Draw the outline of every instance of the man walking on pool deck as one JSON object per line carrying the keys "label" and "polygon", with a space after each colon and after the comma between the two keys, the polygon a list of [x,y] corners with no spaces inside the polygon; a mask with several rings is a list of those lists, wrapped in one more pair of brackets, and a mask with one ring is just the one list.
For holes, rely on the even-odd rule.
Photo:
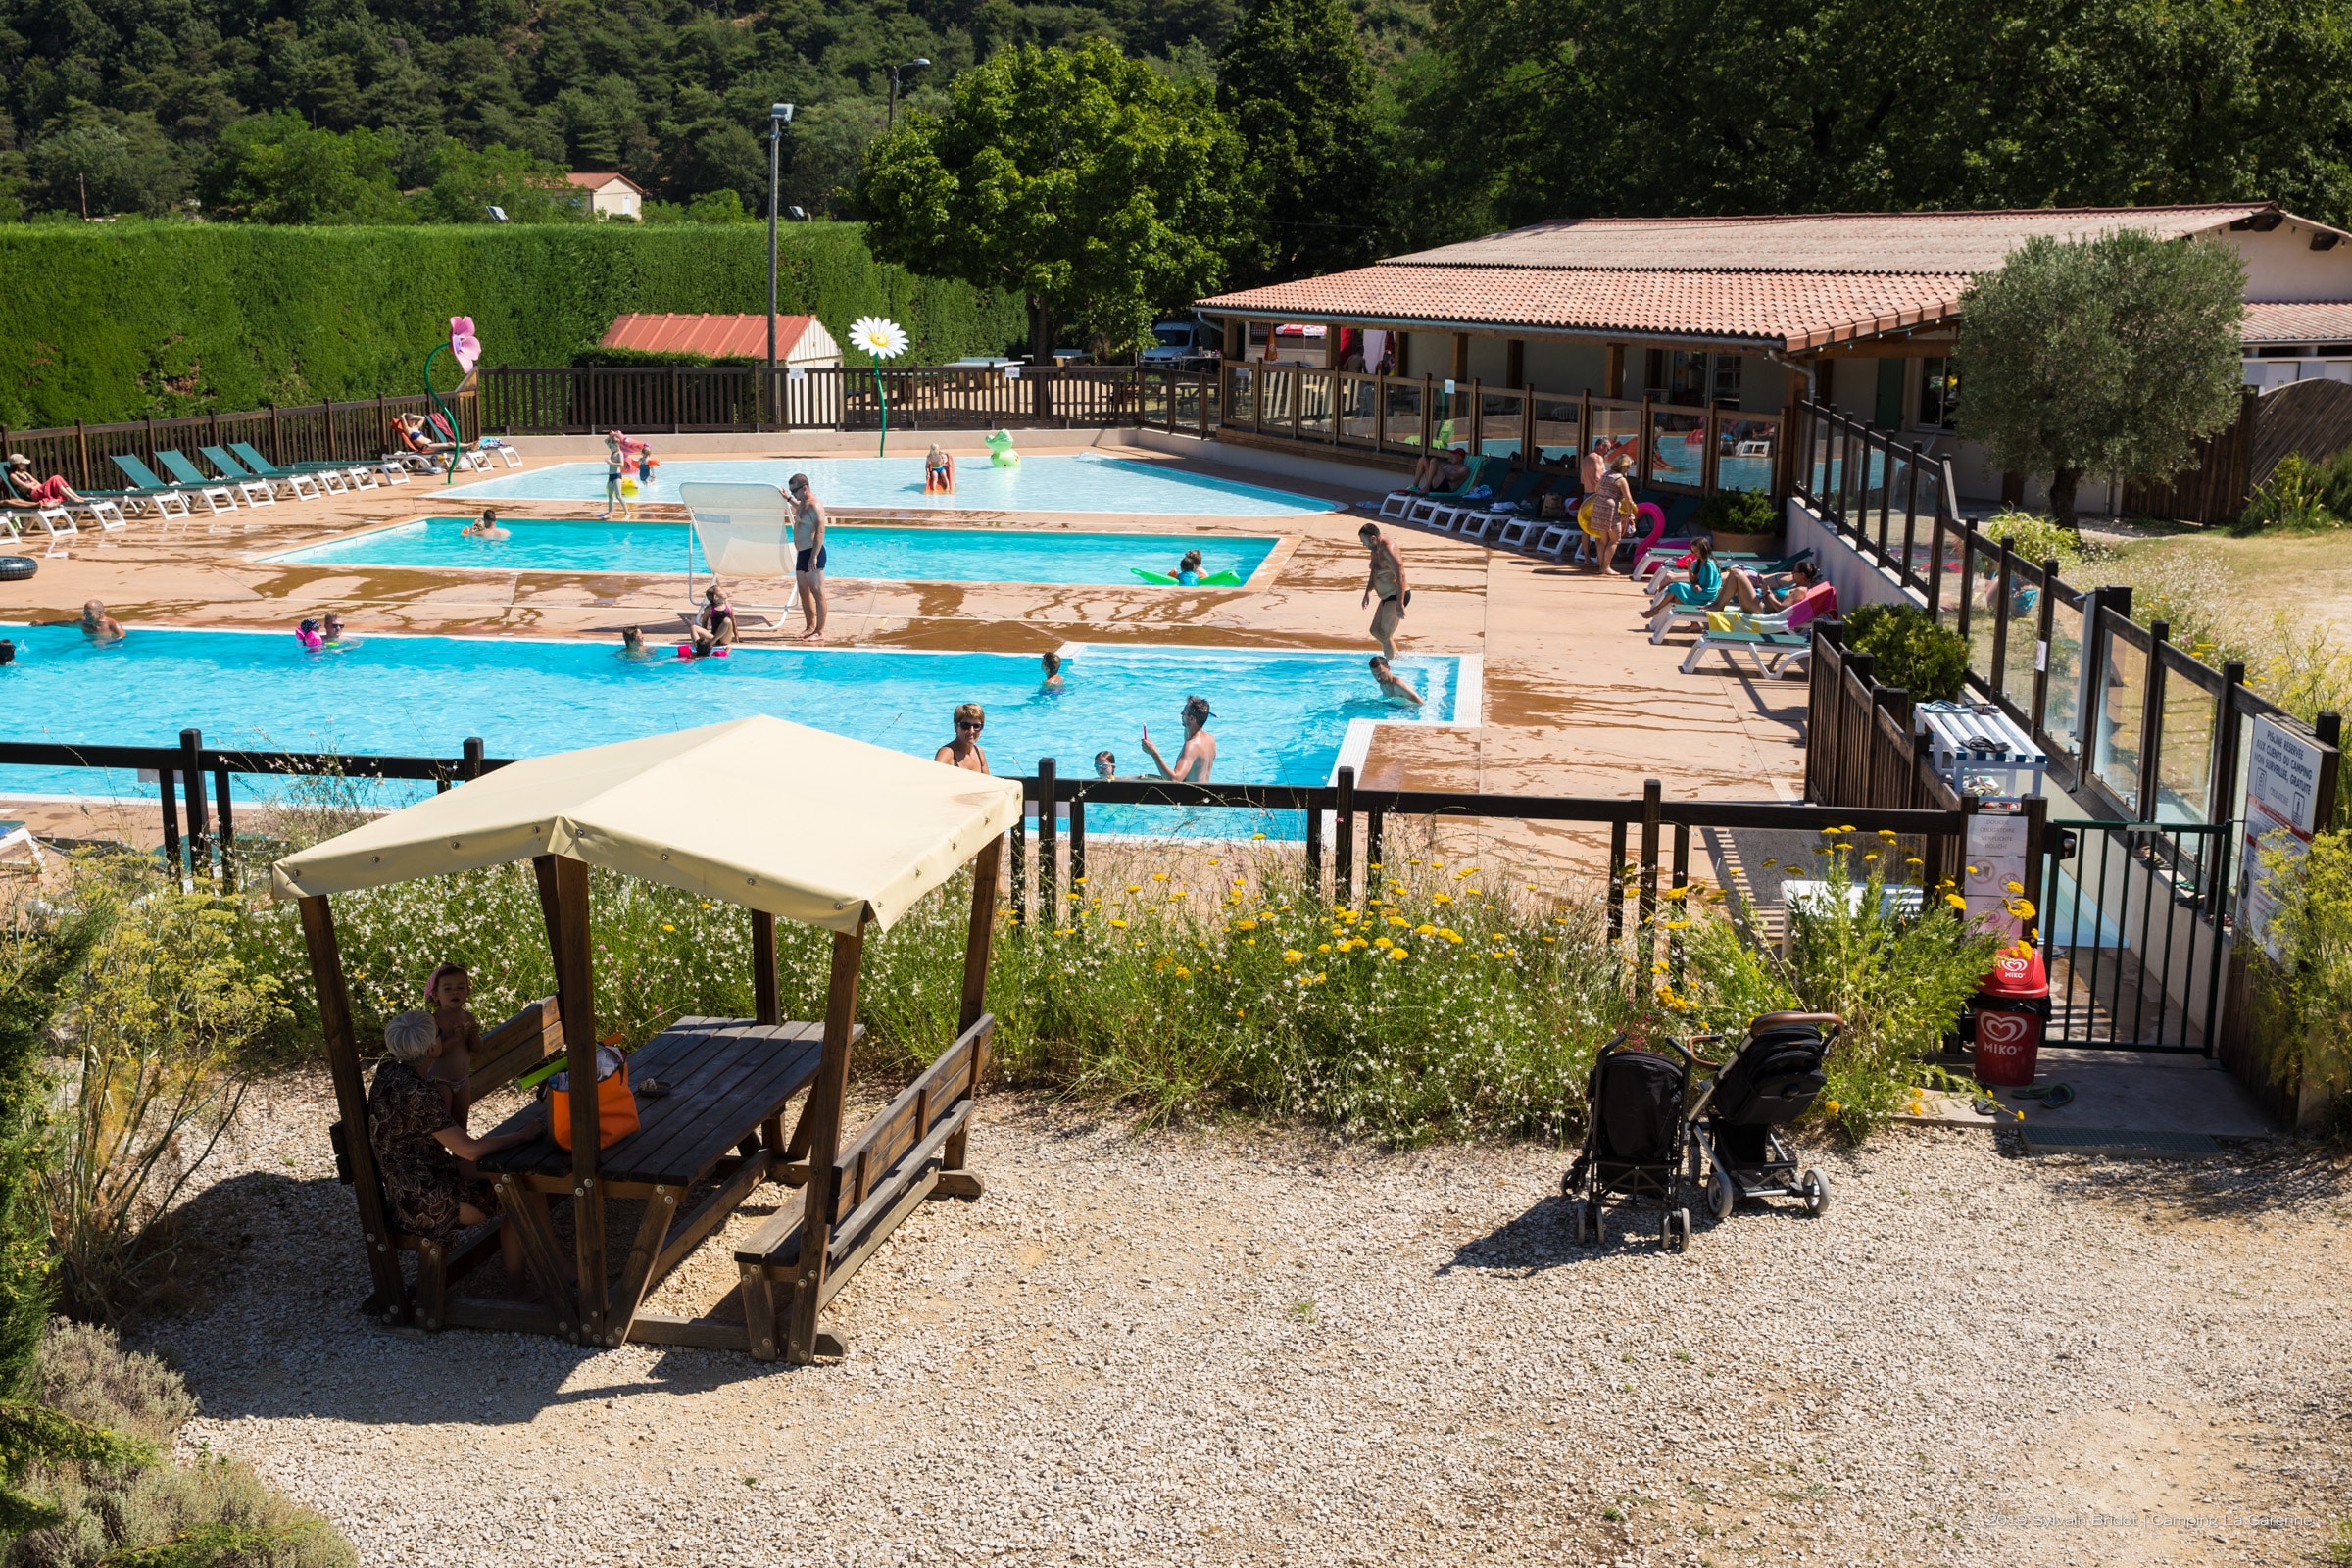
{"label": "man walking on pool deck", "polygon": [[1359,538],[1370,552],[1369,577],[1361,604],[1369,605],[1376,593],[1380,599],[1370,628],[1386,659],[1395,660],[1396,652],[1393,639],[1411,598],[1398,553],[1378,527],[1368,521],[1359,530]]}
{"label": "man walking on pool deck", "polygon": [[789,496],[794,512],[795,573],[806,622],[804,640],[822,640],[827,616],[824,587],[826,514],[822,504],[810,493],[808,477],[798,472],[789,478]]}

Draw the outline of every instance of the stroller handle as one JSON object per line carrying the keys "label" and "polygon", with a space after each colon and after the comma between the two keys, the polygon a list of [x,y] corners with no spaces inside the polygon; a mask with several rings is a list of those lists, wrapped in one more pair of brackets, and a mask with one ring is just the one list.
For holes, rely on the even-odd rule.
{"label": "stroller handle", "polygon": [[1825,1012],[1787,1011],[1770,1013],[1758,1016],[1750,1025],[1751,1029],[1769,1026],[1805,1023],[1834,1025],[1841,1028],[1844,1021],[1841,1015]]}

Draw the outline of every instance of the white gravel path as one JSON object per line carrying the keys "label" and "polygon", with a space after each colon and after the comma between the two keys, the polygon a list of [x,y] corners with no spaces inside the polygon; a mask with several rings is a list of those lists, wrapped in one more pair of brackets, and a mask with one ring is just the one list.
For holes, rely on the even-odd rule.
{"label": "white gravel path", "polygon": [[367,1564],[1591,1563],[2276,1564],[2314,1561],[2352,1503],[2351,1161],[2301,1148],[2183,1164],[2005,1157],[1976,1133],[1898,1129],[1858,1156],[1827,1156],[1838,1199],[1828,1216],[1740,1212],[1674,1257],[1640,1231],[1595,1252],[1571,1246],[1556,1195],[1562,1157],[1529,1145],[1385,1152],[1258,1128],[1142,1133],[1013,1095],[986,1100],[971,1145],[987,1199],[926,1205],[867,1266],[827,1318],[850,1345],[843,1366],[794,1370],[721,1353],[638,1348],[596,1353],[518,1336],[387,1332],[353,1310],[367,1289],[348,1192],[331,1181],[324,1079],[311,1074],[268,1085],[197,1220],[218,1236],[250,1235],[210,1303],[150,1328],[205,1401],[184,1441],[240,1455],[349,1533]]}

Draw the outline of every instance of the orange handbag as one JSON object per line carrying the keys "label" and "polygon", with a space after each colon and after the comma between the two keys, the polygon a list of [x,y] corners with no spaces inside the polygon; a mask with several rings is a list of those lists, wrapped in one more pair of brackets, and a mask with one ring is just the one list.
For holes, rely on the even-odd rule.
{"label": "orange handbag", "polygon": [[[638,1106],[629,1085],[626,1060],[612,1073],[600,1081],[597,1087],[598,1124],[598,1145],[601,1150],[640,1129]],[[550,1093],[549,1132],[557,1145],[567,1150],[572,1147],[570,1109],[571,1096],[568,1089]]]}

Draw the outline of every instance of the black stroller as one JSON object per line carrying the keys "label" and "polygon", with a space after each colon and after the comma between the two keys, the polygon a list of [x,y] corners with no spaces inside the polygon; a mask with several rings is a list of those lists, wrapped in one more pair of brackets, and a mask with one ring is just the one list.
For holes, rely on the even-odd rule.
{"label": "black stroller", "polygon": [[1692,1185],[1702,1190],[1714,1218],[1725,1219],[1741,1199],[1799,1198],[1807,1214],[1819,1215],[1830,1205],[1828,1178],[1816,1168],[1798,1169],[1796,1158],[1777,1129],[1810,1111],[1826,1084],[1821,1064],[1843,1021],[1835,1014],[1781,1012],[1756,1017],[1739,1050],[1700,1090],[1689,1109],[1689,1173]]}
{"label": "black stroller", "polygon": [[1605,1045],[1589,1077],[1589,1126],[1582,1149],[1563,1179],[1562,1195],[1573,1200],[1572,1219],[1578,1244],[1601,1242],[1606,1209],[1636,1207],[1654,1201],[1661,1214],[1662,1239],[1668,1250],[1681,1251],[1689,1245],[1691,1221],[1680,1190],[1690,1127],[1685,1112],[1690,1069],[1698,1060],[1682,1046],[1666,1042],[1668,1054],[1630,1046],[1622,1035]]}

